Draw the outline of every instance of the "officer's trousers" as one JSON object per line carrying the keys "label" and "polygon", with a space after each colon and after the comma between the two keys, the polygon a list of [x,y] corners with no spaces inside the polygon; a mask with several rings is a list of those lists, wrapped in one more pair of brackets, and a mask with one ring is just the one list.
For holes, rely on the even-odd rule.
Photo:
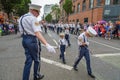
{"label": "officer's trousers", "polygon": [[39,77],[40,75],[40,46],[38,41],[36,37],[34,36],[28,35],[24,35],[23,37],[22,44],[25,50],[26,61],[25,62],[23,73],[23,80],[29,80],[30,71],[32,64],[33,60],[34,62],[34,77]]}
{"label": "officer's trousers", "polygon": [[86,47],[82,46],[82,48],[80,45],[79,50],[79,55],[76,60],[74,64],[75,69],[76,68],[78,64],[83,57],[85,57],[86,61],[87,69],[88,74],[91,74],[92,73],[91,69],[90,60],[89,49],[85,46]]}

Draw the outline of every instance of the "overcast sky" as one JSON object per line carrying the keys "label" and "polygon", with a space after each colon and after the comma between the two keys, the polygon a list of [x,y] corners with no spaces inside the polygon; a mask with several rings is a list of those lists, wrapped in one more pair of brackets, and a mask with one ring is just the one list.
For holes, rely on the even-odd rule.
{"label": "overcast sky", "polygon": [[39,5],[43,6],[42,7],[40,15],[38,18],[40,21],[41,19],[42,14],[43,16],[43,8],[45,4],[56,4],[57,3],[58,5],[60,0],[31,0],[32,3]]}

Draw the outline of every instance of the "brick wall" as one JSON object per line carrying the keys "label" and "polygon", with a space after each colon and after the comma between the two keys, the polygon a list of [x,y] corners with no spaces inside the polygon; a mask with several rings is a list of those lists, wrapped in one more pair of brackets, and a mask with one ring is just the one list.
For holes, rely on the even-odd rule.
{"label": "brick wall", "polygon": [[[82,6],[83,0],[75,0],[77,1],[73,2],[73,6],[75,6],[75,9],[76,13],[71,14],[69,17],[69,22],[71,22],[75,21],[75,23],[78,18],[80,23],[84,23],[84,18],[88,18],[88,23],[92,23],[90,22],[95,23],[99,20],[102,20],[103,11],[103,7],[102,6],[104,5],[104,1],[102,0],[100,4],[102,5],[100,7],[96,7],[97,5],[97,4],[96,0],[94,0],[94,8],[92,9],[89,8],[89,0],[86,0],[86,10],[84,11],[82,11]],[[77,11],[77,5],[80,4],[80,11],[78,14]]]}

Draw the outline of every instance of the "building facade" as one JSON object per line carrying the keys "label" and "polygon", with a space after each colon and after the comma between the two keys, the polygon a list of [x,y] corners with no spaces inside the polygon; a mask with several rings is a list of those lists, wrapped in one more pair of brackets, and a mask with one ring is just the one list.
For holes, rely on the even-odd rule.
{"label": "building facade", "polygon": [[109,20],[113,21],[116,20],[120,20],[120,0],[72,0],[73,4],[73,12],[74,13],[70,14],[69,18],[69,22],[73,22],[88,23],[97,23],[97,21],[102,20]]}
{"label": "building facade", "polygon": [[102,19],[106,21],[111,21],[115,22],[116,21],[120,21],[120,0],[104,0],[103,12]]}
{"label": "building facade", "polygon": [[60,20],[58,21],[62,22],[66,22],[66,17],[67,19],[65,11],[63,9],[63,5],[65,2],[65,0],[60,0],[59,5],[60,3],[60,11],[61,15],[60,16]]}

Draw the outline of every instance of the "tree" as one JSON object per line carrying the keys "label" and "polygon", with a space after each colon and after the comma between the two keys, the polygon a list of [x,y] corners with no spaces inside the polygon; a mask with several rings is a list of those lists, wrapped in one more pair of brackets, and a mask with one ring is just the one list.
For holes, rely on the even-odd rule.
{"label": "tree", "polygon": [[1,4],[2,4],[4,10],[8,15],[9,17],[9,13],[12,12],[12,9],[14,5],[13,6],[13,2],[12,4],[10,0],[9,1],[7,0],[1,0]]}
{"label": "tree", "polygon": [[28,6],[27,6],[29,2],[30,4],[30,0],[1,0],[1,3],[5,12],[8,14],[8,18],[9,16],[9,14],[14,11],[19,14],[23,14],[28,11]]}
{"label": "tree", "polygon": [[65,3],[63,5],[63,9],[65,10],[67,17],[67,21],[68,23],[68,18],[70,13],[72,13],[72,0],[65,0]]}
{"label": "tree", "polygon": [[52,16],[53,15],[49,14],[45,17],[45,19],[47,22],[51,22],[52,20]]}
{"label": "tree", "polygon": [[52,12],[55,12],[56,22],[59,20],[60,16],[60,9],[58,5],[56,3],[52,8]]}
{"label": "tree", "polygon": [[20,16],[28,12],[29,8],[28,4],[29,2],[30,4],[31,0],[21,0],[21,4],[19,4],[15,5],[14,9],[15,9],[17,14],[19,15],[17,16]]}

